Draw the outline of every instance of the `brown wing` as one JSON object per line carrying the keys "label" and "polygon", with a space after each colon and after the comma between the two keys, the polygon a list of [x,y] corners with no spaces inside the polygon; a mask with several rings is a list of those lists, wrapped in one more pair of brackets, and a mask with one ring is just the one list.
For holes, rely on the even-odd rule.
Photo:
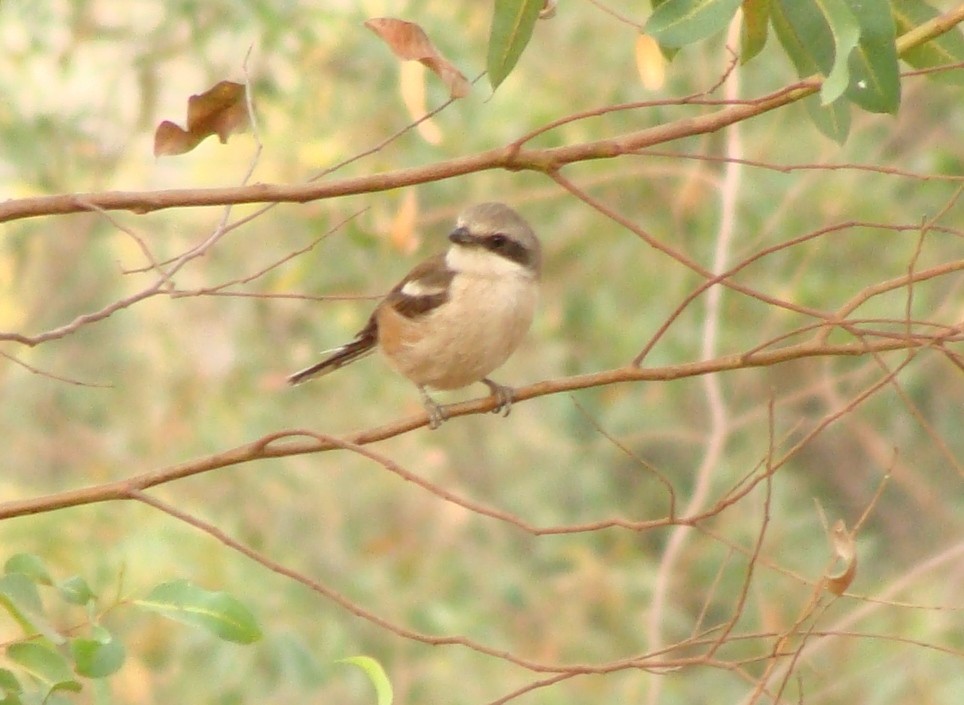
{"label": "brown wing", "polygon": [[371,315],[364,328],[358,332],[352,341],[332,351],[330,355],[320,362],[290,376],[289,383],[297,384],[311,378],[326,374],[346,365],[372,352],[379,339],[378,328],[378,309],[388,306],[405,318],[416,318],[429,312],[448,300],[448,287],[455,273],[445,265],[445,257],[442,253],[416,266],[390,292]]}
{"label": "brown wing", "polygon": [[444,252],[419,264],[387,295],[382,305],[390,306],[400,314],[408,318],[416,318],[429,312],[447,301],[449,296],[449,286],[455,272],[446,266]]}

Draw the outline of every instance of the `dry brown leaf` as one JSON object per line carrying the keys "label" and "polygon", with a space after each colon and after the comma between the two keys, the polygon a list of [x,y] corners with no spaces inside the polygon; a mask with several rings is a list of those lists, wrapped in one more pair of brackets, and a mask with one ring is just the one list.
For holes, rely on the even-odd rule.
{"label": "dry brown leaf", "polygon": [[165,120],[159,124],[155,131],[153,152],[155,157],[162,156],[182,154],[192,150],[203,138],[199,138],[172,122]]}
{"label": "dry brown leaf", "polygon": [[839,519],[834,525],[830,534],[830,539],[834,554],[835,562],[833,567],[837,569],[827,573],[826,578],[826,588],[835,595],[842,595],[849,587],[856,576],[857,560],[854,537],[847,529],[845,523]]}
{"label": "dry brown leaf", "polygon": [[378,35],[400,59],[419,61],[437,75],[449,89],[451,98],[461,98],[469,93],[471,86],[465,76],[450,62],[439,53],[419,25],[394,18],[373,18],[365,21],[364,25]]}
{"label": "dry brown leaf", "polygon": [[191,150],[208,136],[217,135],[221,143],[225,143],[231,134],[242,131],[248,127],[249,119],[244,85],[228,81],[221,81],[204,93],[190,96],[188,102],[186,130],[172,122],[166,120],[160,123],[156,129],[154,141],[154,156],[164,156],[182,154]]}
{"label": "dry brown leaf", "polygon": [[641,34],[636,37],[634,52],[637,70],[644,88],[653,91],[661,89],[665,83],[666,69],[666,59],[655,39],[645,34]]}

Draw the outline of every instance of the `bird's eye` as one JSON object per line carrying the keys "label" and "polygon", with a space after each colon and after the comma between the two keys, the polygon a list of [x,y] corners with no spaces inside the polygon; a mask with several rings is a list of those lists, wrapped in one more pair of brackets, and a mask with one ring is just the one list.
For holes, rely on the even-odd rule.
{"label": "bird's eye", "polygon": [[500,249],[504,247],[508,241],[508,239],[504,234],[498,233],[489,237],[489,242],[492,249]]}

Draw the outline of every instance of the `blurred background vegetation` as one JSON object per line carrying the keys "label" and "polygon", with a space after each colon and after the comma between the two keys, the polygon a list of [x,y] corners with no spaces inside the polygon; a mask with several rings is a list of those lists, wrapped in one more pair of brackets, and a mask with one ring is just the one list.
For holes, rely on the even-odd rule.
{"label": "blurred background vegetation", "polygon": [[[218,451],[287,427],[339,434],[419,411],[416,392],[375,358],[311,385],[288,390],[283,378],[362,327],[375,297],[423,255],[438,250],[456,213],[470,201],[506,200],[534,223],[546,250],[544,302],[528,340],[496,378],[517,385],[626,364],[700,280],[538,174],[492,171],[396,191],[275,208],[232,233],[177,277],[180,289],[209,287],[256,272],[361,212],[306,253],[235,291],[269,296],[156,297],[35,349],[5,343],[0,350],[40,370],[95,386],[66,384],[0,357],[0,500],[24,498],[107,481]],[[388,14],[419,22],[446,56],[473,78],[484,68],[490,3],[135,0],[49,1],[0,5],[0,182],[4,199],[54,193],[238,185],[256,151],[251,134],[207,141],[188,155],[154,160],[150,142],[158,121],[183,121],[186,99],[223,79],[245,81],[245,55],[263,147],[253,181],[295,183],[375,145],[412,121],[399,94],[399,64],[362,21]],[[538,538],[446,503],[347,452],[232,467],[159,488],[156,494],[395,623],[432,634],[461,635],[536,661],[597,663],[645,653],[655,646],[649,612],[671,528],[636,533],[617,529]],[[770,524],[738,632],[787,630],[806,605],[816,581],[831,554],[813,499],[833,518],[855,523],[889,470],[893,475],[859,538],[860,567],[852,591],[906,603],[904,607],[845,597],[832,604],[817,628],[877,635],[827,638],[800,664],[786,697],[812,703],[956,703],[964,700],[964,617],[960,611],[919,607],[962,605],[964,378],[943,356],[924,353],[887,387],[818,435],[774,479]],[[41,554],[60,574],[81,573],[103,594],[140,594],[158,582],[181,577],[237,595],[260,616],[266,639],[246,648],[119,609],[106,618],[128,645],[128,662],[101,692],[75,697],[123,702],[374,702],[365,678],[332,660],[364,653],[382,662],[401,702],[483,703],[537,678],[514,665],[458,647],[433,647],[395,637],[148,507],[115,502],[0,522],[0,558],[23,550]],[[704,379],[626,384],[540,398],[515,406],[510,419],[476,415],[379,443],[378,450],[434,483],[540,525],[665,517],[668,494],[655,473],[615,445],[612,438],[671,480],[681,504],[690,494],[713,427]],[[678,54],[658,95],[642,89],[633,54],[637,30],[589,2],[564,3],[553,20],[540,23],[520,65],[493,96],[482,82],[434,119],[440,139],[432,144],[415,131],[327,178],[366,174],[449,159],[505,144],[555,118],[608,104],[692,94],[713,87],[731,60],[720,37]],[[0,235],[0,330],[37,334],[136,291],[152,280],[135,240],[99,214],[34,218],[5,224]],[[957,178],[964,172],[964,106],[959,89],[918,77],[906,80],[898,117],[858,113],[846,145],[819,136],[798,105],[739,124],[745,159],[775,164],[857,163]],[[740,174],[736,233],[729,261],[822,227],[850,220],[912,226],[947,205],[957,185],[860,170],[777,171],[746,166]],[[877,359],[805,360],[720,376],[726,443],[711,475],[714,498],[758,465],[768,452],[767,405],[774,399],[776,441],[786,447],[882,374]],[[656,236],[709,265],[720,221],[721,162],[641,155],[573,166],[567,176]],[[801,304],[833,310],[867,285],[905,275],[920,233],[853,226],[763,259],[741,275],[753,287]],[[746,558],[720,538],[750,549],[761,526],[763,499],[758,491],[705,524],[717,537],[691,530],[673,566],[658,629],[666,645],[730,616],[746,576]],[[668,703],[737,702],[751,690],[738,673],[707,667],[657,675],[637,670],[576,678],[518,699],[527,703],[642,702],[656,692]],[[178,209],[145,215],[113,214],[164,260],[207,238],[224,214],[221,209]],[[738,353],[809,321],[726,291],[717,351]],[[611,114],[562,126],[534,142],[545,147],[592,140],[699,113],[700,107],[673,106]],[[646,360],[648,366],[680,364],[700,358],[705,309],[702,299],[686,310]],[[961,322],[964,286],[958,273],[913,288],[917,318]],[[964,208],[958,200],[923,244],[917,270],[963,257]],[[752,97],[794,81],[792,65],[774,46],[739,72],[743,95]],[[901,319],[908,292],[899,289],[860,309],[861,317]],[[709,134],[665,147],[689,155],[722,155],[723,137]],[[729,644],[721,659],[765,652],[774,645],[755,639]],[[445,86],[427,77],[428,106],[447,99]],[[608,7],[635,18],[639,3],[613,0]],[[0,643],[19,636],[14,624],[0,620]],[[399,213],[415,204],[415,228],[402,228]],[[926,433],[902,393],[946,446]],[[482,386],[445,399],[483,395]],[[893,368],[906,355],[881,356]],[[257,208],[235,207],[235,220]]]}

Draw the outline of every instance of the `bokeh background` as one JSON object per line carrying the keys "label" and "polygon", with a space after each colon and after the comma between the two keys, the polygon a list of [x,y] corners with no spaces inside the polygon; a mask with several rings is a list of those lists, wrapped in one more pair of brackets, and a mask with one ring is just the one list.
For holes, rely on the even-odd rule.
{"label": "bokeh background", "polygon": [[[700,280],[538,174],[490,171],[406,189],[274,208],[233,232],[176,276],[177,288],[190,292],[247,276],[330,233],[313,248],[229,295],[158,296],[34,349],[5,342],[0,351],[72,385],[0,358],[0,502],[100,483],[212,453],[288,427],[339,435],[419,412],[418,394],[374,358],[316,383],[289,390],[283,379],[362,327],[376,296],[421,257],[439,249],[458,210],[474,200],[506,200],[534,224],[546,248],[544,299],[531,335],[496,378],[517,385],[620,366],[632,358]],[[4,199],[58,193],[203,187],[240,184],[257,150],[251,134],[208,140],[183,157],[152,158],[152,130],[164,118],[183,123],[187,97],[222,80],[249,81],[257,107],[259,153],[252,181],[296,183],[374,146],[409,123],[396,58],[361,22],[386,14],[413,20],[472,79],[484,70],[490,3],[46,0],[0,4],[0,185]],[[742,593],[748,558],[764,517],[762,488],[694,530],[598,531],[537,537],[443,501],[347,451],[234,466],[159,488],[155,494],[395,623],[434,635],[460,635],[528,659],[562,664],[610,662],[670,644],[730,617]],[[785,697],[810,703],[958,703],[964,696],[964,492],[964,376],[939,353],[922,353],[887,387],[816,435],[774,478],[768,530],[737,633],[780,633],[801,615],[831,555],[819,510],[854,525],[890,471],[890,479],[858,538],[859,570],[850,596],[831,603],[813,628],[830,632],[799,664]],[[870,170],[740,168],[729,207],[722,191],[726,163],[685,156],[723,156],[733,147],[719,134],[666,144],[677,156],[639,155],[572,166],[566,176],[677,249],[710,266],[725,210],[737,218],[728,261],[835,223],[868,221],[763,259],[744,271],[742,282],[800,304],[832,310],[869,285],[905,275],[920,240],[912,226],[952,204],[920,248],[916,270],[964,258],[964,205],[954,195],[964,168],[964,103],[960,87],[919,77],[907,79],[897,117],[858,113],[844,146],[820,136],[797,105],[739,124],[743,158],[767,164],[862,163]],[[769,402],[775,403],[774,444],[785,449],[906,357],[816,359],[666,383],[624,384],[537,398],[514,407],[511,417],[471,416],[381,442],[376,449],[434,484],[543,526],[666,516],[668,478],[682,508],[703,476],[714,501],[767,458]],[[128,663],[101,690],[70,697],[83,702],[375,702],[365,678],[333,660],[363,653],[379,660],[393,682],[397,702],[484,703],[541,676],[459,646],[435,647],[396,637],[147,506],[113,502],[0,522],[0,559],[24,550],[42,555],[59,575],[82,574],[109,603],[180,576],[234,594],[259,615],[266,638],[246,648],[118,606],[103,618],[128,645]],[[325,178],[334,179],[441,161],[501,146],[559,116],[621,102],[686,96],[714,86],[731,61],[720,37],[679,53],[658,93],[643,89],[633,54],[638,30],[591,2],[572,2],[539,26],[517,69],[493,95],[484,81],[433,119],[435,136],[416,130]],[[152,282],[132,231],[163,261],[208,238],[225,211],[212,208],[34,218],[5,224],[0,234],[0,330],[37,334],[135,292]],[[636,670],[578,677],[518,698],[527,703],[742,701],[766,662],[737,671],[707,665],[660,674]],[[744,351],[810,321],[728,291],[722,296],[716,354]],[[621,112],[568,124],[536,139],[535,147],[590,141],[700,113],[707,108],[670,106]],[[649,367],[699,360],[707,337],[705,296],[686,310],[645,360]],[[955,325],[964,317],[964,283],[959,271],[913,287],[914,317]],[[738,71],[742,96],[756,96],[794,81],[793,68],[777,46]],[[907,289],[873,299],[858,316],[901,320]],[[720,659],[765,654],[775,645],[759,637],[729,642]],[[425,76],[426,106],[446,101],[445,86]],[[606,7],[642,23],[639,3],[612,1]],[[0,643],[19,638],[17,627],[0,612]],[[930,180],[874,171],[874,166],[932,175]],[[485,392],[481,387],[441,398],[462,400]],[[257,209],[234,207],[232,221]]]}

